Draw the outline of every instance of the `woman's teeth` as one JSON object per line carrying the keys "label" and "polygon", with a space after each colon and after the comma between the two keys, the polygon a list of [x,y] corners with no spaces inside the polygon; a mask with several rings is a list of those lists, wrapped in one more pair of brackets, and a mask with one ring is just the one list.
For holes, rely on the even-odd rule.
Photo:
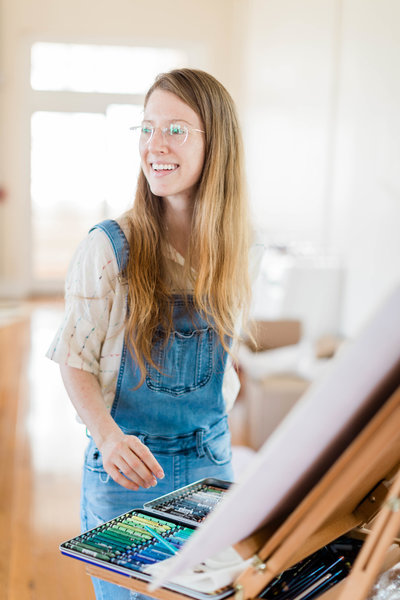
{"label": "woman's teeth", "polygon": [[159,164],[153,163],[152,166],[153,169],[157,171],[166,170],[174,170],[176,169],[178,165],[174,164]]}

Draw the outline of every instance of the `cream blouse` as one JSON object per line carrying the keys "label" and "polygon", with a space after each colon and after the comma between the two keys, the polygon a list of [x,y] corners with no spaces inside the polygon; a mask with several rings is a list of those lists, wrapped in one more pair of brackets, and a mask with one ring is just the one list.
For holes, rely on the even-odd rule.
{"label": "cream blouse", "polygon": [[[65,289],[65,310],[64,319],[57,332],[46,355],[53,361],[93,373],[98,378],[106,407],[111,410],[115,394],[124,339],[124,326],[126,314],[126,301],[127,285],[120,282],[119,271],[114,251],[107,235],[101,229],[93,229],[78,247],[68,270]],[[228,355],[223,381],[223,396],[227,411],[231,408],[237,396],[240,386],[238,376]],[[174,274],[178,281],[183,272],[184,258],[171,246],[167,255],[168,271]],[[127,214],[116,220],[127,236],[129,228]],[[260,263],[261,254],[258,250],[255,254],[260,258],[255,262]]]}

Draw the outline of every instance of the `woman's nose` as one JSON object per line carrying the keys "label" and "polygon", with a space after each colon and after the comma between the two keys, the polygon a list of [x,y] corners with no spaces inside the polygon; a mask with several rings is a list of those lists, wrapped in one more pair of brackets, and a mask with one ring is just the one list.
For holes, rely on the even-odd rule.
{"label": "woman's nose", "polygon": [[153,131],[153,133],[150,140],[149,141],[148,145],[151,150],[162,150],[166,148],[168,144],[167,145],[166,137],[161,128],[156,127]]}

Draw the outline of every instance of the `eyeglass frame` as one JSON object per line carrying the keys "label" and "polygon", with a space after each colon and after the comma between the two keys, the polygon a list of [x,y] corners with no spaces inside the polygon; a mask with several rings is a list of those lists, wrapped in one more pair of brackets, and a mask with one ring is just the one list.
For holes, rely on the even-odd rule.
{"label": "eyeglass frame", "polygon": [[[168,134],[168,130],[175,124],[172,121],[169,126],[163,127],[155,127],[152,125],[146,126],[152,130],[148,139],[143,144],[148,145],[152,139],[156,130],[158,129],[160,130],[164,140],[166,140],[167,133],[171,140],[172,140],[175,135],[171,132]],[[184,125],[186,132],[184,139],[178,146],[183,146],[186,142],[189,136],[189,132],[196,132],[205,133],[205,131],[200,129],[191,127]],[[144,127],[143,124],[135,126],[128,128],[132,131],[138,131],[141,138],[143,132],[141,131]]]}

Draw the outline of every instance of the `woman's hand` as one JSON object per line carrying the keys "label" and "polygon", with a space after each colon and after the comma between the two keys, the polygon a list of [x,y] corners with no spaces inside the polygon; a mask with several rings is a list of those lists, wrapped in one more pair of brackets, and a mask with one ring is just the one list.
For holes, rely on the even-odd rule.
{"label": "woman's hand", "polygon": [[99,382],[94,374],[62,364],[60,368],[65,387],[71,400],[81,419],[85,423],[102,455],[104,468],[114,481],[126,488],[137,491],[139,487],[148,488],[157,484],[156,478],[163,478],[164,474],[162,468],[148,448],[135,436],[124,434],[113,419],[105,406],[103,399]]}
{"label": "woman's hand", "polygon": [[164,478],[164,473],[161,467],[151,452],[136,436],[130,435],[126,435],[121,431],[114,432],[106,438],[99,448],[103,458],[103,466],[105,470],[115,482],[128,489],[136,491],[141,487],[148,488],[157,485],[157,478]]}

